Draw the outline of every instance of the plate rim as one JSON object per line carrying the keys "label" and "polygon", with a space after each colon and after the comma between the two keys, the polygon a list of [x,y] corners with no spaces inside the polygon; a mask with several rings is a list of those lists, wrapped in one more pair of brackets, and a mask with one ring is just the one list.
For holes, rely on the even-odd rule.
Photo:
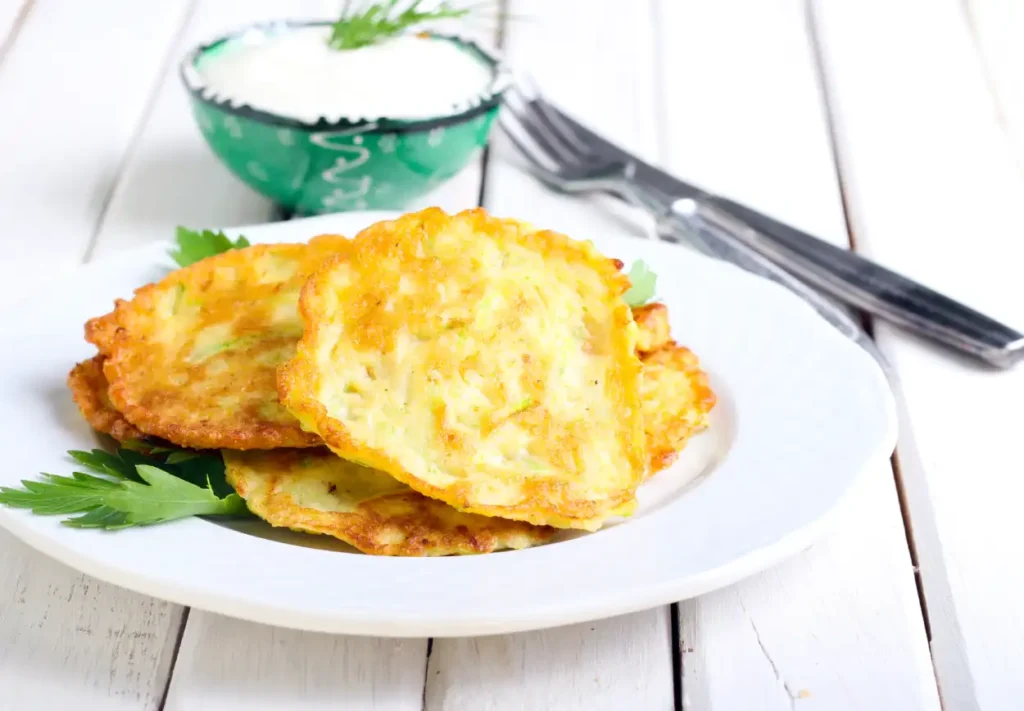
{"label": "plate rim", "polygon": [[[872,450],[862,454],[858,468],[847,475],[845,488],[812,519],[777,538],[715,567],[674,580],[620,590],[580,602],[559,599],[529,613],[485,619],[479,614],[456,619],[378,611],[376,617],[361,610],[331,614],[295,610],[293,605],[271,605],[210,590],[202,585],[150,576],[109,563],[101,554],[85,555],[36,522],[43,517],[0,506],[0,524],[30,546],[68,566],[112,584],[164,600],[251,621],[311,631],[387,637],[452,637],[510,633],[565,625],[624,614],[693,597],[724,586],[761,571],[801,551],[821,535],[849,497],[849,492],[871,467],[884,463],[896,446],[897,426],[895,399],[881,368],[867,353],[838,333],[801,300],[776,284],[690,251],[685,257],[713,272],[727,275],[726,280],[744,279],[752,288],[775,294],[772,298],[787,302],[785,309],[803,310],[821,336],[858,353],[864,365],[872,365],[886,423]],[[104,257],[74,271],[82,275],[123,263],[129,266],[159,249],[164,250],[170,243],[152,243]],[[228,233],[245,233],[255,240],[282,227],[329,225],[340,220],[337,214],[279,223],[267,223],[227,229]],[[343,218],[364,220],[391,219],[398,212],[346,213]],[[211,526],[209,522],[194,519],[170,524],[184,533],[186,527]],[[609,234],[605,239],[625,244],[643,242],[634,238]],[[17,307],[17,302],[0,311],[0,323]],[[655,514],[616,528],[631,529]],[[481,558],[495,558],[518,554],[514,551]],[[74,531],[76,537],[88,532]]]}

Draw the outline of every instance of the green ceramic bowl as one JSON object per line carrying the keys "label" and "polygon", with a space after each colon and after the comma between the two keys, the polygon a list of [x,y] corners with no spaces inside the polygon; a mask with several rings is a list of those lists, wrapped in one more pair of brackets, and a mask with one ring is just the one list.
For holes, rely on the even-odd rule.
{"label": "green ceramic bowl", "polygon": [[181,63],[181,77],[190,94],[193,113],[207,143],[226,166],[250,187],[296,214],[305,215],[364,209],[399,209],[458,173],[485,144],[500,104],[506,76],[497,58],[472,42],[455,37],[435,35],[438,39],[452,42],[492,67],[495,77],[488,91],[456,113],[416,121],[360,118],[310,123],[266,112],[213,95],[205,88],[200,70],[205,62],[212,62],[244,35],[246,44],[300,27],[331,24],[327,22],[275,22],[253,25],[193,49]]}

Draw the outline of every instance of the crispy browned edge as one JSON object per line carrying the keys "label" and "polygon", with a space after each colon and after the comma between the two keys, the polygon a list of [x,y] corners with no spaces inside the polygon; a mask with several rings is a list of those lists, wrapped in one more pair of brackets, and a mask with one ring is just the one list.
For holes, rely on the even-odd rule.
{"label": "crispy browned edge", "polygon": [[[118,326],[114,310],[101,316],[90,319],[85,325],[85,340],[95,345],[101,355],[106,355],[110,352]],[[121,300],[117,299],[115,303],[115,308]]]}
{"label": "crispy browned edge", "polygon": [[[242,470],[249,469],[246,454],[286,458],[281,464],[283,469],[289,466],[288,458],[308,453],[321,454],[315,450],[277,450],[273,452],[251,452],[226,458],[226,477],[238,494],[255,508],[261,510],[260,516],[273,526],[331,536],[347,543],[367,554],[395,556],[423,556],[433,550],[445,550],[445,554],[486,553],[507,548],[510,537],[525,536],[538,543],[547,542],[556,532],[556,528],[533,526],[525,522],[465,514],[477,518],[475,529],[445,526],[434,514],[434,507],[446,505],[409,490],[378,497],[377,501],[387,499],[402,500],[417,510],[405,516],[383,518],[371,508],[363,508],[359,518],[351,522],[343,514],[296,506],[275,506],[271,500],[272,492],[277,488],[278,476],[272,475],[267,485],[268,494],[252,502]],[[407,537],[401,544],[379,544],[379,532],[388,528],[400,528]]]}
{"label": "crispy browned edge", "polygon": [[692,436],[706,429],[707,423],[706,419],[717,403],[717,398],[710,386],[708,373],[701,369],[698,357],[689,349],[670,341],[659,349],[642,355],[642,362],[646,365],[671,363],[677,366],[675,369],[687,376],[694,395],[691,405],[694,410],[702,416],[702,423],[695,427],[683,417],[676,417],[669,427],[652,434],[647,434],[648,456],[651,466],[649,476],[666,468],[676,460]]}
{"label": "crispy browned edge", "polygon": [[83,416],[93,429],[111,436],[121,442],[141,439],[144,435],[129,422],[123,416],[109,401],[106,394],[108,384],[102,369],[105,356],[97,355],[92,358],[75,365],[68,375],[67,384],[77,405]]}
{"label": "crispy browned edge", "polygon": [[671,343],[670,326],[667,307],[663,303],[658,302],[632,308],[632,316],[638,327],[637,349],[641,354],[655,351]]}
{"label": "crispy browned edge", "polygon": [[316,434],[302,430],[298,425],[279,425],[265,423],[261,426],[230,430],[213,430],[203,423],[181,424],[167,421],[156,411],[136,403],[129,393],[125,381],[135,369],[133,351],[125,345],[132,343],[132,336],[125,327],[122,315],[137,299],[144,298],[166,287],[166,283],[180,281],[184,272],[213,269],[225,262],[232,262],[259,252],[291,245],[261,244],[215,255],[173,272],[162,280],[136,289],[132,301],[117,300],[113,314],[113,328],[106,316],[91,320],[86,327],[87,338],[91,337],[102,351],[105,346],[108,350],[104,372],[110,384],[109,396],[114,405],[128,421],[143,432],[182,446],[200,449],[271,449],[285,447],[320,447],[323,443]]}
{"label": "crispy browned edge", "polygon": [[[473,505],[467,500],[468,486],[461,484],[443,488],[431,485],[415,477],[384,451],[358,446],[345,426],[328,416],[326,409],[312,394],[319,391],[319,376],[314,366],[315,344],[319,341],[321,324],[315,316],[313,303],[322,300],[330,286],[329,276],[334,267],[346,259],[346,254],[331,259],[306,282],[300,298],[300,311],[306,327],[294,359],[278,370],[278,384],[281,401],[303,422],[312,425],[331,449],[344,458],[384,471],[423,494],[446,502],[462,511],[526,521],[538,525],[595,530],[600,524],[595,518],[635,503],[634,487],[598,504],[591,501],[575,501],[556,510],[543,505],[549,498],[543,494],[551,487],[544,481],[530,482],[524,503],[518,506]],[[619,379],[627,428],[638,434],[643,432],[639,387],[642,366],[635,352],[636,330],[629,307],[620,299],[612,308],[614,350],[618,351],[618,372],[611,375]],[[609,298],[619,298],[630,286],[629,278],[619,272],[614,261],[602,256],[590,244],[575,242],[561,234],[549,231],[519,233],[518,239],[528,247],[543,253],[560,253],[585,258],[593,264],[609,287]],[[438,208],[428,209],[371,226],[355,237],[354,242],[381,230],[413,234],[439,229],[453,218]],[[637,485],[647,476],[648,467],[643,437],[634,437],[625,442],[627,460]],[[475,230],[502,230],[514,224],[491,216],[481,207],[459,213],[453,217],[471,219]]]}

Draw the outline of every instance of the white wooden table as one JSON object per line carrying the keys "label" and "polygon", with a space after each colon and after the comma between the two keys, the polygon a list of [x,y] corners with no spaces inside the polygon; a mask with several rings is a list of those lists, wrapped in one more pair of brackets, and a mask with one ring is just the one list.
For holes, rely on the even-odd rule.
{"label": "white wooden table", "polygon": [[[893,463],[867,475],[825,538],[795,559],[722,591],[629,616],[547,631],[477,639],[389,640],[309,634],[245,623],[126,592],[64,568],[0,531],[0,710],[387,709],[685,709],[723,711],[758,709],[1024,709],[1024,516],[1024,372],[983,372],[879,323],[875,335],[901,380],[902,436]],[[533,70],[546,92],[601,131],[684,177],[863,253],[1019,327],[1024,326],[1024,4],[1013,0],[821,0],[808,7],[800,0],[508,0],[513,15],[499,36],[510,59]],[[208,152],[190,116],[175,67],[186,47],[254,19],[333,15],[339,3],[304,0],[94,0],[0,0],[0,211],[4,248],[0,268],[4,292],[43,287],[51,277],[38,265],[72,265],[171,234],[172,225],[215,226],[272,220],[272,206],[235,181]],[[502,145],[424,202],[456,209],[478,204],[582,237],[596,231],[646,232],[629,214],[551,194],[517,170]]]}

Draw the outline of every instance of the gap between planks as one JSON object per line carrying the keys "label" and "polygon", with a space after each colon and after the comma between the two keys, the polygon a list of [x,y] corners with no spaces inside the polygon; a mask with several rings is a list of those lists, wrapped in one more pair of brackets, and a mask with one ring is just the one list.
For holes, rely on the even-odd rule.
{"label": "gap between planks", "polygon": [[132,133],[128,147],[118,163],[115,175],[120,176],[113,181],[105,194],[84,254],[81,262],[86,263],[90,261],[98,243],[103,224],[119,183],[136,154],[140,140],[152,114],[160,94],[164,78],[173,64],[177,61],[176,50],[193,18],[198,0],[188,0],[185,10],[182,15],[178,28],[168,46],[151,89],[148,95],[139,119]]}
{"label": "gap between planks", "polygon": [[175,640],[171,652],[171,657],[166,677],[163,688],[157,707],[158,711],[163,711],[166,706],[171,685],[171,681],[174,676],[177,661],[180,651],[185,631],[191,612],[191,607],[185,606],[180,617],[180,623],[175,635]]}
{"label": "gap between planks", "polygon": [[[851,211],[843,178],[842,162],[838,151],[833,110],[827,76],[823,66],[822,48],[815,20],[814,0],[805,0],[805,16],[819,92],[824,110],[829,143],[843,212],[843,216],[851,250],[858,251],[857,239],[851,224]],[[927,639],[931,643],[931,625],[919,565],[919,560],[902,473],[899,464],[898,452],[894,451],[890,458],[900,512],[903,524],[908,551],[912,565],[916,589]],[[899,399],[898,377],[894,369],[887,363],[882,363],[882,369]],[[858,312],[861,323],[868,335],[874,340],[874,323],[872,318],[863,312]],[[905,419],[900,405],[900,420]]]}
{"label": "gap between planks", "polygon": [[32,10],[35,0],[25,0],[14,14],[9,26],[6,34],[0,44],[0,66],[2,66],[3,62],[16,40],[20,32]]}

